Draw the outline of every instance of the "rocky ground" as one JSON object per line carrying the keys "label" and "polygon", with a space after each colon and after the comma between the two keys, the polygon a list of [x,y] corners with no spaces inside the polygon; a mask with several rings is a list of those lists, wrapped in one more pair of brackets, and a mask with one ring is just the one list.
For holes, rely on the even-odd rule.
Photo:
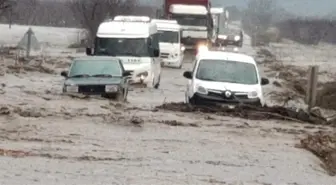
{"label": "rocky ground", "polygon": [[[14,64],[14,60],[6,56],[1,59],[2,64],[0,111],[0,153],[1,157],[0,168],[0,184],[49,184],[121,184],[129,185],[158,184],[182,184],[272,184],[276,185],[287,184],[314,185],[318,184],[333,185],[336,179],[328,174],[320,159],[311,153],[296,146],[307,134],[322,131],[328,133],[333,132],[333,128],[325,125],[316,125],[276,120],[251,120],[206,113],[188,113],[154,108],[162,103],[183,101],[186,81],[182,75],[183,71],[191,68],[190,60],[186,59],[183,69],[163,69],[161,89],[134,89],[129,95],[129,103],[121,104],[101,98],[71,97],[60,94],[63,80],[59,73],[68,66],[72,57],[82,55],[66,48],[66,43],[61,50],[58,42],[58,47],[50,49],[49,53],[59,54],[39,55],[32,61],[24,63],[21,69]],[[284,85],[285,81],[278,80],[277,76],[273,76],[272,65],[266,64],[264,60],[260,60],[260,67],[264,75],[271,78],[272,83],[264,88],[265,94],[288,89],[287,84],[280,87],[273,84],[275,80]],[[256,56],[259,49],[250,48],[249,39],[245,39],[245,44],[241,52]],[[267,95],[269,104],[281,104],[283,100],[275,100]],[[39,40],[48,40],[44,37]]]}

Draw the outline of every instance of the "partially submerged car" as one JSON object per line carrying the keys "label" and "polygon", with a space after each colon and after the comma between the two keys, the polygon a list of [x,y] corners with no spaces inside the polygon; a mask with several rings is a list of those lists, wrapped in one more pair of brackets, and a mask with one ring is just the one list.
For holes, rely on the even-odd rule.
{"label": "partially submerged car", "polygon": [[217,37],[216,44],[218,46],[224,46],[233,45],[238,47],[242,47],[243,43],[243,32],[241,29],[223,28],[223,29],[219,31],[219,33]]}
{"label": "partially submerged car", "polygon": [[196,57],[194,64],[193,70],[184,72],[183,76],[188,79],[187,89],[185,95],[185,102],[196,105],[211,104],[218,104],[236,105],[241,103],[244,104],[250,104],[258,106],[264,106],[265,102],[261,86],[269,83],[268,79],[260,77],[258,69],[255,60],[251,57],[247,55],[239,53],[220,51],[201,51]]}
{"label": "partially submerged car", "polygon": [[78,93],[88,95],[101,95],[108,98],[115,99],[119,101],[126,101],[128,93],[129,80],[130,72],[126,72],[120,59],[114,57],[98,56],[86,56],[88,57],[76,58],[74,59],[70,67],[69,71],[63,71],[61,74],[65,79],[63,86],[63,93]]}

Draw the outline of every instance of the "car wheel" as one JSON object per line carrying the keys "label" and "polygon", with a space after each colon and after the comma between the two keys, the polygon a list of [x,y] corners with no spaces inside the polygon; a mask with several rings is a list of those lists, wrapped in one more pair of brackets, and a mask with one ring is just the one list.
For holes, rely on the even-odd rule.
{"label": "car wheel", "polygon": [[107,94],[104,94],[100,95],[104,98],[111,99],[115,99],[117,95],[115,94],[105,93]]}
{"label": "car wheel", "polygon": [[154,86],[155,89],[158,89],[160,85],[160,83],[161,73],[158,78],[158,81]]}
{"label": "car wheel", "polygon": [[128,87],[127,87],[124,94],[125,98],[125,101],[127,101],[128,93],[129,92]]}
{"label": "car wheel", "polygon": [[261,101],[257,101],[259,102],[255,103],[255,106],[258,107],[263,107],[263,103],[262,105]]}
{"label": "car wheel", "polygon": [[190,100],[188,100],[190,105],[197,105],[198,102],[197,102],[196,98],[192,97],[194,98],[187,98]]}
{"label": "car wheel", "polygon": [[115,99],[116,101],[121,102],[125,102],[126,101],[125,92],[123,91],[124,92],[120,92],[116,94]]}

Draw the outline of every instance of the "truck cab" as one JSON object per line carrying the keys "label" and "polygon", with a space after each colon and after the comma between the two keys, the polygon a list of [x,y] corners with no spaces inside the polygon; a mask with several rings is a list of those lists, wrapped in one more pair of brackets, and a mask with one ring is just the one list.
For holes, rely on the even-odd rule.
{"label": "truck cab", "polygon": [[181,28],[179,24],[178,24],[176,20],[157,19],[153,19],[151,22],[156,23],[159,34],[159,35],[160,57],[162,61],[163,66],[166,66],[180,68],[182,67],[182,60],[183,62],[185,48],[181,42]]}
{"label": "truck cab", "polygon": [[201,5],[195,5],[175,4],[171,4],[169,8],[170,13],[168,18],[176,20],[181,25],[182,31],[182,36],[181,41],[187,49],[195,49],[199,45],[206,45],[210,44],[213,36],[213,21],[210,12],[205,6]]}
{"label": "truck cab", "polygon": [[225,19],[224,18],[224,9],[222,8],[211,8],[211,13],[214,25],[213,33],[212,42],[215,43],[219,32],[219,29],[223,28],[224,27],[225,27],[223,23],[224,23]]}
{"label": "truck cab", "polygon": [[151,18],[144,16],[117,16],[112,20],[106,20],[99,25],[97,32],[93,52],[89,47],[87,50],[87,55],[110,56],[114,56],[120,58],[123,63],[125,70],[132,73],[130,83],[140,83],[150,87],[158,88],[160,83],[161,69],[159,54],[160,53],[158,35],[157,27],[155,23],[151,23]]}

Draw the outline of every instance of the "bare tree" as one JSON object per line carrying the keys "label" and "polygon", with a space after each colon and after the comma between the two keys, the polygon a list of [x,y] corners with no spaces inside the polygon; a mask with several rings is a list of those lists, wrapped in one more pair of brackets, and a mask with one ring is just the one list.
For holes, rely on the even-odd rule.
{"label": "bare tree", "polygon": [[4,10],[10,7],[11,6],[10,1],[11,0],[0,0],[0,10]]}
{"label": "bare tree", "polygon": [[16,10],[15,8],[14,12],[17,14],[20,14],[20,17],[24,17],[26,21],[25,22],[26,25],[29,25],[36,24],[36,20],[37,14],[38,9],[37,8],[39,3],[38,0],[17,0]]}
{"label": "bare tree", "polygon": [[124,12],[130,13],[131,10],[134,5],[135,0],[125,0],[127,1],[119,0],[70,0],[70,7],[72,11],[74,18],[79,21],[83,28],[87,29],[89,33],[89,42],[91,43],[98,28],[100,23],[105,19],[109,17],[112,17],[119,13]]}
{"label": "bare tree", "polygon": [[13,7],[14,4],[12,0],[0,0],[0,17],[4,15],[7,11],[8,10]]}

